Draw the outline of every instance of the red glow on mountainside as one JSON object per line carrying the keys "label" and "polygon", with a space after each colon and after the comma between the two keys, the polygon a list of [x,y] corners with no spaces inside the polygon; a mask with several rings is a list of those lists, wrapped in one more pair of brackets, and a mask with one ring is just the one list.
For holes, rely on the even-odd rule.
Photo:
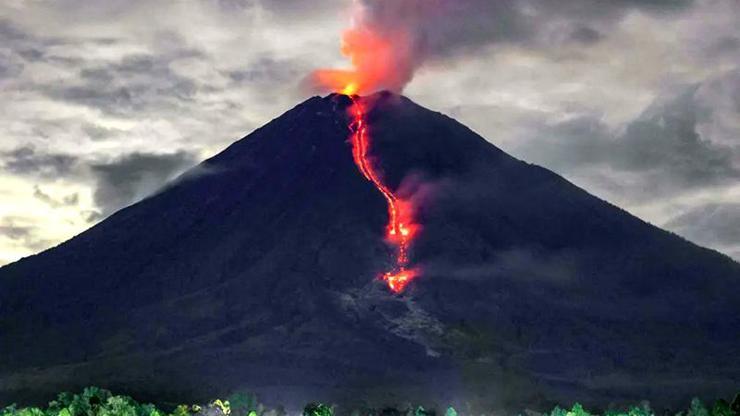
{"label": "red glow on mountainside", "polygon": [[389,218],[386,233],[387,240],[397,248],[395,270],[383,273],[382,278],[393,292],[401,293],[405,288],[418,274],[415,270],[408,269],[409,260],[408,251],[411,242],[419,227],[413,223],[413,207],[410,201],[404,200],[395,195],[380,179],[371,162],[368,154],[370,137],[363,104],[355,97],[351,97],[353,104],[350,108],[350,113],[352,117],[352,122],[350,127],[352,131],[351,139],[354,162],[364,177],[368,180],[380,191],[387,201]]}

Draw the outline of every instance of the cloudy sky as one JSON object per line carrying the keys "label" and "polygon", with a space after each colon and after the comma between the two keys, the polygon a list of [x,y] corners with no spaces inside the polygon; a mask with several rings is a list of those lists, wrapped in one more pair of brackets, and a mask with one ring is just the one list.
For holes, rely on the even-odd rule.
{"label": "cloudy sky", "polygon": [[[311,95],[305,88],[305,77],[318,66],[341,66],[340,36],[350,17],[350,0],[4,0],[0,6],[0,265],[63,242],[121,208],[148,195],[170,179]],[[395,0],[412,8],[455,4],[451,9],[423,24],[413,21],[431,51],[404,93],[418,103],[453,116],[514,156],[552,169],[583,188],[661,227],[740,259],[740,0],[454,0]],[[403,14],[385,13],[389,24],[407,24]]]}

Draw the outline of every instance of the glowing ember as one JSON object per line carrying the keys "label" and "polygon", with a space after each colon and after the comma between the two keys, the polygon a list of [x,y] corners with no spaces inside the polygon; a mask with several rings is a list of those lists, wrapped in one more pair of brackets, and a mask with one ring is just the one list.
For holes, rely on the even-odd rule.
{"label": "glowing ember", "polygon": [[[413,270],[408,270],[408,248],[417,228],[413,222],[413,208],[410,202],[402,200],[391,191],[379,178],[368,158],[369,140],[369,135],[367,123],[365,119],[365,110],[361,102],[355,97],[351,97],[353,104],[350,109],[352,120],[351,128],[352,132],[351,140],[354,161],[363,176],[373,184],[384,196],[388,204],[389,221],[386,234],[388,241],[397,247],[395,270],[383,274],[382,278],[393,292],[398,293],[402,292],[408,284],[418,274]],[[343,91],[354,88],[350,83]]]}
{"label": "glowing ember", "polygon": [[353,83],[350,83],[341,90],[342,94],[350,96],[355,95],[358,89],[358,88],[357,84]]}
{"label": "glowing ember", "polygon": [[401,293],[405,288],[408,283],[416,276],[416,272],[413,270],[403,270],[396,273],[387,272],[383,276],[383,280],[386,281],[390,289],[396,293]]}

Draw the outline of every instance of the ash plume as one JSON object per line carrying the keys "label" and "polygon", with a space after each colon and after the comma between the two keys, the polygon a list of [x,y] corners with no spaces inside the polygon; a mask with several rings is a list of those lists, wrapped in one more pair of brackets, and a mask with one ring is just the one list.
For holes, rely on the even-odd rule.
{"label": "ash plume", "polygon": [[[378,1],[356,0],[354,4],[352,24],[342,35],[342,54],[350,59],[352,69],[323,69],[313,72],[311,82],[319,89],[325,88],[350,94],[374,91],[384,89],[399,92],[411,81],[415,72],[424,61],[424,50],[416,29],[426,17],[427,10],[431,10],[417,1]],[[438,0],[433,0],[427,4],[438,3]]]}
{"label": "ash plume", "polygon": [[692,4],[692,0],[679,0],[672,2],[653,0],[643,1],[622,0],[610,2],[596,2],[589,0],[564,0],[556,2],[521,0],[500,1],[482,0],[354,0],[351,25],[342,35],[342,52],[350,61],[350,69],[321,69],[313,72],[309,78],[310,86],[319,91],[331,90],[348,94],[367,94],[383,89],[400,93],[421,67],[430,62],[454,59],[462,55],[481,54],[494,44],[524,45],[536,49],[549,49],[560,46],[556,40],[593,44],[602,40],[624,16],[633,11],[654,15],[659,15],[683,10]]}

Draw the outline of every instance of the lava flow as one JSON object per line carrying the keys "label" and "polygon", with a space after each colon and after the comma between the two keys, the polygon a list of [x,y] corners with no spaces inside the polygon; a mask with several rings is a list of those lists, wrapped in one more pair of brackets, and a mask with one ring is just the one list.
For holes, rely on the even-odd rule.
{"label": "lava flow", "polygon": [[[364,177],[368,180],[380,191],[387,201],[389,218],[386,234],[387,240],[397,248],[395,268],[391,271],[384,273],[382,278],[393,292],[398,293],[402,292],[405,288],[417,274],[415,270],[408,268],[409,261],[408,252],[410,243],[417,228],[413,225],[412,206],[409,201],[404,201],[392,192],[379,178],[372,163],[369,159],[368,152],[370,143],[368,127],[363,105],[357,97],[351,96],[353,104],[350,109],[352,120],[350,127],[352,132],[351,139],[354,162]],[[352,87],[348,86],[344,91],[351,91]]]}
{"label": "lava flow", "polygon": [[379,24],[374,13],[364,2],[356,1],[353,13],[352,26],[343,32],[341,51],[350,61],[352,67],[343,69],[320,69],[313,72],[311,78],[313,84],[322,89],[338,92],[349,97],[353,103],[349,110],[352,120],[350,124],[352,148],[355,163],[363,176],[382,193],[388,204],[389,221],[385,239],[397,249],[394,269],[383,274],[382,278],[393,292],[400,293],[418,274],[418,270],[409,268],[409,247],[417,228],[413,221],[413,207],[410,201],[401,198],[390,190],[383,182],[369,158],[370,135],[368,129],[365,105],[359,95],[371,93],[384,89],[399,93],[411,79],[420,62],[418,48],[414,47],[414,36],[403,27],[389,28]]}

